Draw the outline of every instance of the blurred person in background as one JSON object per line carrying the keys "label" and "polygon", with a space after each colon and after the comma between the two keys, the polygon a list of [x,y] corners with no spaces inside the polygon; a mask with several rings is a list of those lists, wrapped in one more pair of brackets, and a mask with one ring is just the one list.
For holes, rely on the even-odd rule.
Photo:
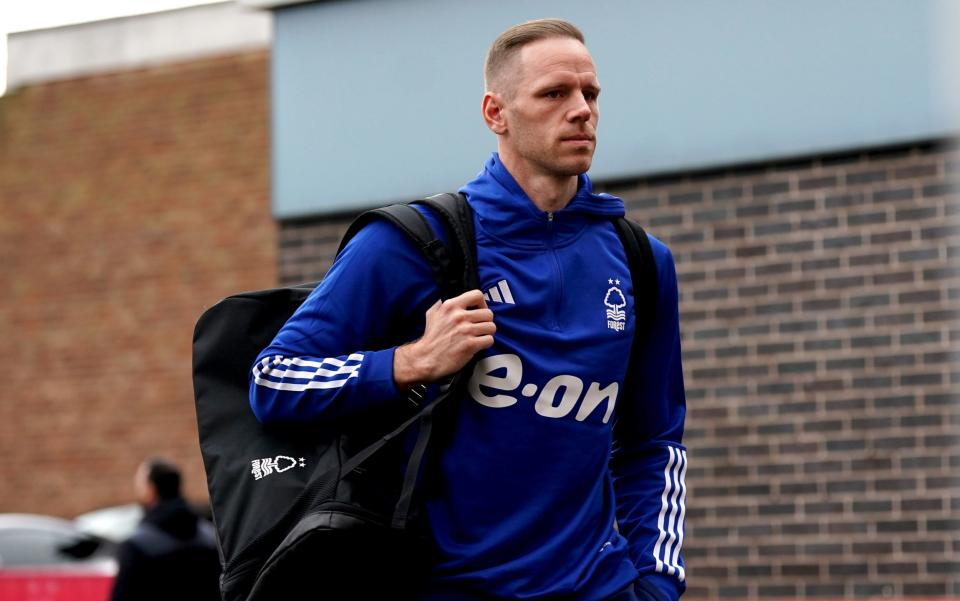
{"label": "blurred person in background", "polygon": [[163,458],[150,458],[139,466],[134,479],[137,501],[143,506],[145,515],[133,535],[121,545],[118,551],[119,570],[111,597],[112,601],[148,601],[152,600],[203,601],[218,601],[220,565],[212,528],[191,509],[181,494],[181,472],[175,464]]}

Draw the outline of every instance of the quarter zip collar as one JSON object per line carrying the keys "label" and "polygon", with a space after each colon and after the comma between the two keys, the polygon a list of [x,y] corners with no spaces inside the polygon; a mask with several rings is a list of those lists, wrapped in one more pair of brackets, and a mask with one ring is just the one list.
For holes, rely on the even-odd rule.
{"label": "quarter zip collar", "polygon": [[477,216],[479,225],[489,234],[509,246],[524,248],[544,248],[562,246],[573,241],[587,224],[598,219],[609,219],[624,216],[624,204],[619,198],[606,194],[594,194],[589,177],[585,174],[579,175],[577,192],[564,209],[551,214],[538,209],[502,163],[497,153],[493,153],[477,177],[464,185],[459,191],[466,194]]}

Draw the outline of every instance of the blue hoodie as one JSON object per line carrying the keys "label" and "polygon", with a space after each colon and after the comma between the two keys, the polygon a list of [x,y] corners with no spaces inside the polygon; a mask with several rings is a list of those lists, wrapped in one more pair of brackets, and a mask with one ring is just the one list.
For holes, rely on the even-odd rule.
{"label": "blue hoodie", "polygon": [[[659,278],[656,322],[635,363],[628,366],[634,327],[633,288],[624,250],[610,220],[625,213],[621,199],[593,192],[587,175],[581,175],[577,193],[565,209],[549,215],[536,208],[494,153],[481,173],[462,188],[475,212],[480,283],[497,326],[494,345],[481,354],[459,406],[431,494],[423,503],[438,554],[425,600],[545,599],[603,600],[634,584],[665,599],[676,599],[686,586],[680,549],[683,537],[686,455],[681,441],[685,409],[680,355],[676,273],[668,247],[650,236]],[[392,380],[393,348],[376,346],[400,325],[400,340],[411,340],[422,334],[426,309],[438,298],[432,274],[416,248],[390,224],[377,221],[360,232],[340,254],[325,278],[259,357],[251,372],[250,403],[260,421],[333,420],[405,401]],[[636,370],[636,389],[628,398],[623,383],[628,369]]]}

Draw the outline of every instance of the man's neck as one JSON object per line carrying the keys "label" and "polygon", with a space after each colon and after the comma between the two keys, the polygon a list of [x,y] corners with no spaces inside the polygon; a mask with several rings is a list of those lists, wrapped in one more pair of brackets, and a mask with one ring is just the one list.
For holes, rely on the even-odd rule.
{"label": "man's neck", "polygon": [[553,213],[561,210],[567,206],[577,192],[579,181],[577,175],[567,176],[561,176],[530,172],[522,168],[521,164],[517,164],[501,154],[501,161],[511,175],[538,209],[549,213]]}

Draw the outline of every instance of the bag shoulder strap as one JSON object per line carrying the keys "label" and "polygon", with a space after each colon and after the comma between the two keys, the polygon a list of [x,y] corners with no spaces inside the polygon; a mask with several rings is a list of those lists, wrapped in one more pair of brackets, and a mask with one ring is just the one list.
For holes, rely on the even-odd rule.
{"label": "bag shoulder strap", "polygon": [[[363,227],[378,219],[386,219],[399,228],[422,253],[433,271],[442,298],[450,298],[470,289],[479,288],[473,215],[466,198],[461,194],[445,193],[419,200],[409,204],[397,204],[365,212],[355,219],[342,239],[338,254]],[[389,441],[402,433],[414,423],[419,422],[419,431],[408,461],[401,493],[392,518],[393,528],[405,528],[411,516],[411,503],[433,427],[433,413],[437,405],[447,398],[451,382],[447,382],[441,395],[432,403],[422,408],[413,416],[380,439],[351,457],[342,467],[342,474],[349,473],[361,465]],[[446,236],[447,245],[441,241],[426,218],[410,204],[426,205],[438,218]],[[423,390],[410,390],[409,398],[415,405]]]}
{"label": "bag shoulder strap", "polygon": [[458,278],[458,283],[462,288],[459,292],[479,288],[477,255],[473,212],[464,194],[445,193],[432,196],[415,202],[429,207],[439,218],[446,235],[451,256],[455,257],[454,264],[454,276]]}
{"label": "bag shoulder strap", "polygon": [[[446,236],[448,250],[453,259],[450,277],[455,280],[449,288],[458,294],[479,287],[475,233],[472,210],[463,194],[446,193],[433,196],[416,202],[430,208],[439,219]],[[395,528],[405,528],[411,518],[412,500],[434,424],[433,414],[438,405],[449,397],[453,391],[462,388],[462,382],[469,367],[468,366],[442,383],[439,396],[418,414],[420,420],[419,433],[409,458],[402,491],[393,515],[391,525]]]}
{"label": "bag shoulder strap", "polygon": [[447,298],[458,295],[457,288],[462,286],[461,279],[454,268],[459,248],[449,249],[438,237],[424,216],[409,204],[395,204],[388,206],[374,209],[364,212],[353,221],[341,240],[337,255],[341,253],[351,239],[364,227],[374,221],[385,219],[401,230],[421,253],[429,265],[440,290],[441,298]]}
{"label": "bag shoulder strap", "polygon": [[[656,318],[655,314],[659,292],[657,268],[648,236],[642,227],[634,221],[622,217],[614,220],[615,228],[625,250],[634,291],[635,330],[631,350],[631,363],[638,359],[642,344],[649,335]],[[624,388],[630,390],[633,386],[633,374],[637,370],[628,370]]]}
{"label": "bag shoulder strap", "polygon": [[634,289],[635,305],[635,313],[637,317],[637,325],[642,326],[636,330],[637,334],[646,335],[655,320],[655,313],[658,296],[658,280],[657,269],[650,242],[645,230],[637,223],[627,218],[619,218],[614,221],[619,237],[625,249]]}

